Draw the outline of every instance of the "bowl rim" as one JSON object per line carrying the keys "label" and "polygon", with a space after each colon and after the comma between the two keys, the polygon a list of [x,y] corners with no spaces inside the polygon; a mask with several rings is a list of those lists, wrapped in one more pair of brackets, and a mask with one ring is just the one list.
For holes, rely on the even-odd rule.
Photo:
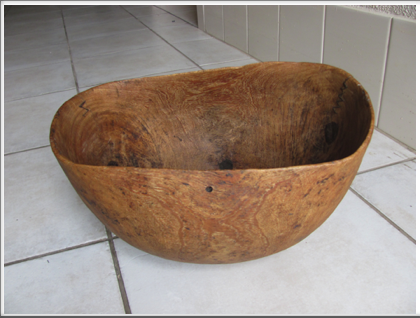
{"label": "bowl rim", "polygon": [[[362,84],[349,73],[340,68],[330,65],[321,63],[301,62],[259,62],[242,66],[228,67],[179,73],[164,75],[127,79],[119,80],[101,84],[79,93],[63,103],[56,112],[51,123],[49,139],[51,148],[58,161],[70,165],[77,167],[89,167],[93,169],[113,169],[117,171],[164,171],[195,172],[228,173],[243,173],[243,171],[284,171],[290,169],[303,169],[314,168],[321,166],[343,164],[353,160],[356,157],[365,152],[371,140],[375,125],[375,116],[373,107],[370,96]],[[88,91],[107,85],[123,82],[172,77],[181,76],[187,74],[208,72],[212,72],[220,70],[229,70],[239,69],[250,65],[263,64],[304,64],[324,66],[335,70],[345,75],[353,80],[363,91],[367,100],[371,117],[369,128],[367,133],[361,145],[350,155],[340,159],[311,164],[296,165],[273,168],[257,168],[235,169],[188,169],[166,168],[146,168],[130,166],[116,166],[94,165],[76,163],[64,156],[60,154],[55,145],[54,138],[56,123],[58,119],[57,114],[63,106],[75,97]]]}

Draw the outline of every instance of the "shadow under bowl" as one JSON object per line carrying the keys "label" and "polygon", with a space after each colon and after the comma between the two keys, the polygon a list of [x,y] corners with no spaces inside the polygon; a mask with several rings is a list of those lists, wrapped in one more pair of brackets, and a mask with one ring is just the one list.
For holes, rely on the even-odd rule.
{"label": "shadow under bowl", "polygon": [[243,66],[121,81],[104,84],[78,94],[62,105],[53,119],[50,135],[51,147],[64,172],[83,201],[104,225],[126,242],[148,253],[172,260],[197,263],[232,263],[255,259],[279,252],[303,240],[326,220],[344,197],[354,179],[372,135],[374,124],[373,109],[368,94],[357,80],[343,70],[323,64],[280,62],[267,62]]}

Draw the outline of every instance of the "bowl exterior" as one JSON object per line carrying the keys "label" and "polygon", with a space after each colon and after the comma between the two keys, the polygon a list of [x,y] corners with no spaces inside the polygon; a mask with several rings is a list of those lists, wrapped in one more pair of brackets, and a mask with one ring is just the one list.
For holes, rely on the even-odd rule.
{"label": "bowl exterior", "polygon": [[59,126],[56,122],[60,115],[58,111],[51,127],[51,147],[60,165],[81,199],[106,227],[126,242],[148,253],[168,259],[183,262],[216,264],[248,261],[273,254],[288,248],[304,239],[320,226],[333,212],[348,190],[357,172],[373,133],[374,115],[369,95],[365,92],[371,115],[370,127],[365,139],[357,151],[343,159],[321,163],[269,169],[201,170],[192,170],[111,166],[98,166],[76,163],[63,156],[57,149]]}
{"label": "bowl exterior", "polygon": [[108,167],[76,165],[68,161],[59,161],[68,178],[83,201],[102,223],[114,233],[128,243],[148,253],[172,260],[196,263],[232,263],[246,261],[270,255],[290,247],[304,239],[323,223],[332,213],[345,195],[355,176],[364,154],[365,149],[361,149],[356,155],[348,159],[323,164],[263,170],[188,171],[164,169],[140,169],[120,167]]}

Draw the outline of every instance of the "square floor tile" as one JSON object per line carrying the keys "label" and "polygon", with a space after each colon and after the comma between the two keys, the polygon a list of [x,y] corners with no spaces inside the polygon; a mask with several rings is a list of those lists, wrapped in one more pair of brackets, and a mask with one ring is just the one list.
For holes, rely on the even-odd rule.
{"label": "square floor tile", "polygon": [[172,44],[183,53],[190,58],[195,62],[200,65],[227,62],[237,60],[243,60],[252,58],[250,56],[214,38],[210,38],[212,39],[198,40]]}
{"label": "square floor tile", "polygon": [[5,23],[8,27],[12,27],[20,25],[31,25],[32,23],[36,23],[42,21],[61,20],[62,18],[61,12],[59,9],[41,12],[38,12],[32,8],[31,11],[23,11],[16,13],[9,14],[6,16]]}
{"label": "square floor tile", "polygon": [[30,14],[41,13],[55,11],[59,11],[60,7],[57,5],[12,5],[10,11],[6,14],[9,16],[15,15]]}
{"label": "square floor tile", "polygon": [[91,16],[106,13],[112,13],[119,12],[123,11],[119,5],[96,5],[92,6],[86,6],[74,7],[70,10],[63,10],[63,15],[65,18],[73,16]]}
{"label": "square floor tile", "polygon": [[141,77],[146,75],[172,71],[196,67],[196,65],[168,45],[165,45],[117,53],[82,59],[74,60],[79,86],[82,87],[92,86],[113,81],[132,78]]}
{"label": "square floor tile", "polygon": [[68,46],[65,42],[59,44],[47,46],[28,49],[22,49],[10,51],[6,51],[4,54],[4,69],[6,72],[9,71],[38,66],[68,61],[70,64],[70,56]]}
{"label": "square floor tile", "polygon": [[75,25],[67,28],[67,32],[70,42],[79,40],[83,40],[93,38],[99,36],[108,36],[136,30],[141,30],[148,29],[144,25],[133,17],[128,17],[130,18],[125,18],[116,20],[112,20],[108,22],[102,23],[102,22],[90,24],[88,28],[83,25]]}
{"label": "square floor tile", "polygon": [[4,193],[4,259],[6,263],[101,239],[106,238],[105,227],[84,204],[75,191],[59,165],[50,148],[49,147],[4,156],[4,182],[5,186]]}
{"label": "square floor tile", "polygon": [[197,15],[197,11],[196,6],[188,6],[193,8],[188,10],[176,12],[170,12],[172,13],[176,16],[189,23],[197,27],[198,23]]}
{"label": "square floor tile", "polygon": [[196,5],[158,5],[157,7],[171,13],[178,14],[183,12],[187,12],[192,11],[196,9]]}
{"label": "square floor tile", "polygon": [[108,53],[113,53],[153,46],[166,45],[166,42],[151,31],[147,29],[135,30],[117,34],[100,36],[71,42],[70,45],[72,52],[72,56],[74,59],[78,59],[87,57],[96,56]]}
{"label": "square floor tile", "polygon": [[121,8],[110,11],[91,13],[81,14],[69,14],[64,17],[66,27],[72,27],[78,25],[87,27],[92,24],[99,23],[104,23],[132,17],[130,14]]}
{"label": "square floor tile", "polygon": [[192,68],[177,70],[166,72],[159,73],[146,75],[145,77],[152,77],[157,76],[168,75],[182,73],[194,72],[198,71],[202,71],[201,69],[197,67],[194,67]]}
{"label": "square floor tile", "polygon": [[4,314],[121,314],[125,314],[108,242],[104,242],[81,248],[76,249],[5,267],[4,272]]}
{"label": "square floor tile", "polygon": [[380,132],[376,130],[374,130],[371,141],[367,149],[360,167],[359,172],[365,171],[370,169],[379,167],[397,162],[411,158],[415,158],[416,154],[410,151],[391,139]]}
{"label": "square floor tile", "polygon": [[29,32],[23,34],[11,36],[4,36],[4,47],[5,53],[12,50],[26,49],[26,50],[34,48],[45,47],[58,44],[63,44],[67,45],[67,41],[65,32],[64,28],[60,28],[47,31]]}
{"label": "square floor tile", "polygon": [[168,13],[155,6],[151,5],[123,5],[123,8],[135,16],[147,16],[159,14],[165,14]]}
{"label": "square floor tile", "polygon": [[156,257],[136,249],[119,239],[114,241],[131,309],[134,314],[224,314],[319,314],[351,315],[364,314],[414,314],[416,309],[415,299],[416,292],[415,245],[370,208],[352,192],[349,191],[332,216],[319,228],[307,238],[291,248],[271,256],[256,260],[237,264],[213,265],[204,265],[175,262]]}
{"label": "square floor tile", "polygon": [[388,217],[412,237],[416,239],[416,164],[413,162],[406,162],[357,175],[351,187]]}
{"label": "square floor tile", "polygon": [[[201,69],[197,67],[192,67],[194,68],[183,69],[166,72],[151,74],[146,75],[140,77],[152,77],[165,75],[169,75],[174,74],[191,72],[198,71],[202,71]],[[98,86],[96,85],[92,86],[82,87],[80,89],[80,92],[84,91],[91,88]]]}
{"label": "square floor tile", "polygon": [[63,11],[63,14],[66,14],[68,10],[69,11],[76,9],[83,9],[95,6],[96,5],[91,5],[82,4],[78,5],[60,5],[60,7]]}
{"label": "square floor tile", "polygon": [[144,15],[134,14],[139,20],[147,26],[152,29],[160,27],[171,26],[188,25],[186,22],[181,19],[178,18],[171,14],[167,13],[161,13],[163,14],[149,15]]}
{"label": "square floor tile", "polygon": [[72,69],[70,61],[57,63],[4,72],[4,97],[5,101],[10,101],[55,92],[76,88]]}
{"label": "square floor tile", "polygon": [[70,90],[22,99],[14,101],[6,102],[4,108],[4,131],[5,135],[4,142],[4,154],[49,145],[49,140],[50,126],[55,113],[62,104],[73,96],[78,93],[74,88]]}
{"label": "square floor tile", "polygon": [[233,67],[242,66],[250,64],[259,63],[259,61],[254,59],[247,59],[245,60],[233,61],[229,62],[213,64],[207,64],[202,66],[203,69],[208,70],[206,69],[211,69],[227,67]]}
{"label": "square floor tile", "polygon": [[40,33],[44,32],[48,32],[52,30],[59,30],[64,29],[63,19],[61,17],[59,18],[51,19],[47,20],[43,20],[42,17],[37,17],[37,19],[30,23],[26,23],[25,21],[19,21],[19,23],[5,23],[4,28],[4,35],[7,36],[19,35],[27,33],[35,32]]}
{"label": "square floor tile", "polygon": [[212,37],[199,29],[189,25],[180,25],[182,26],[171,27],[157,28],[153,30],[170,43],[174,43],[190,41],[197,40],[208,39],[212,38]]}

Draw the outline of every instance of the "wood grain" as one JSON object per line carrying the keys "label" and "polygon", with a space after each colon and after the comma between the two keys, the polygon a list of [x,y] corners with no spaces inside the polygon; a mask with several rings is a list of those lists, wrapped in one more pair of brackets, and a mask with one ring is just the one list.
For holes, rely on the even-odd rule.
{"label": "wood grain", "polygon": [[52,149],[64,171],[77,192],[88,207],[110,230],[132,245],[149,253],[173,260],[198,263],[232,263],[254,259],[276,253],[297,243],[309,235],[325,221],[343,198],[355,176],[372,135],[374,122],[373,109],[368,95],[359,82],[346,72],[328,65],[306,63],[266,62],[235,68],[227,68],[114,82],[98,86],[77,95],[65,103],[57,112],[52,122],[50,138]]}

